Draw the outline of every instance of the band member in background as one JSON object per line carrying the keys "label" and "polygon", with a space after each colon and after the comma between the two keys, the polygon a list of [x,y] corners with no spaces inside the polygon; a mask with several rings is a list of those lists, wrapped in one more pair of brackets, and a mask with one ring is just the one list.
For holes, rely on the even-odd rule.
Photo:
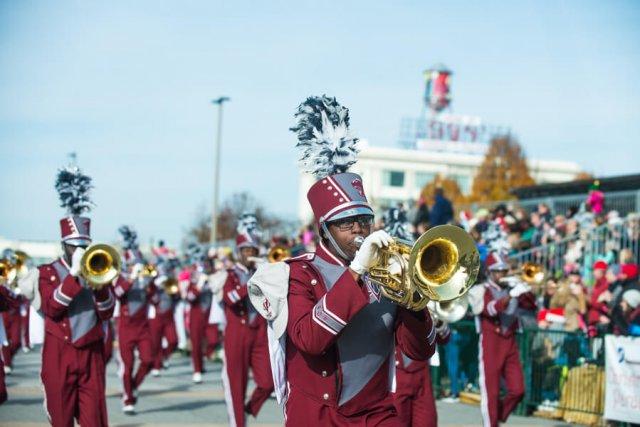
{"label": "band member in background", "polygon": [[[149,322],[152,340],[152,353],[154,356],[153,368],[151,374],[156,377],[160,375],[160,369],[168,366],[166,361],[177,347],[178,340],[174,318],[174,310],[179,297],[179,292],[178,283],[174,272],[168,262],[158,264],[158,275],[155,281],[156,287],[156,293],[152,304],[149,308]],[[163,339],[166,343],[166,347],[163,347]]]}
{"label": "band member in background", "polygon": [[[144,273],[146,263],[138,247],[136,233],[127,226],[122,226],[119,230],[123,237],[125,250],[124,255],[125,263],[128,267],[128,275],[121,274],[114,283],[114,291],[120,305],[117,328],[120,363],[120,373],[123,383],[123,413],[134,414],[137,401],[137,390],[152,367],[154,359],[152,349],[151,336],[147,317],[149,303],[154,294],[155,289],[152,283],[152,278]],[[136,349],[138,351],[139,361],[137,372],[133,374]]]}
{"label": "band member in background", "polygon": [[[507,277],[509,265],[505,257],[500,252],[491,252],[487,258],[488,279],[483,283],[472,287],[468,294],[472,311],[476,317],[476,325],[480,335],[479,344],[479,380],[481,391],[481,410],[484,425],[488,427],[497,427],[501,421],[503,424],[524,396],[524,383],[521,363],[515,336],[521,318],[536,308],[535,297],[526,283],[515,277]],[[506,394],[500,399],[500,388],[502,380],[506,388]]]}
{"label": "band member in background", "polygon": [[19,295],[15,295],[17,305],[9,305],[2,313],[2,319],[6,333],[6,340],[2,347],[2,356],[4,363],[4,373],[10,375],[13,370],[13,358],[21,346],[21,320],[20,311],[21,307],[24,303],[24,299]]}
{"label": "band member in background", "polygon": [[69,215],[60,221],[62,240],[63,256],[52,263],[38,266],[38,274],[40,309],[45,318],[45,336],[42,351],[42,364],[41,377],[45,393],[45,406],[50,423],[55,427],[72,427],[75,418],[81,426],[108,426],[105,391],[105,376],[103,332],[101,322],[112,317],[115,299],[110,286],[94,288],[81,277],[81,260],[86,247],[90,244],[90,218],[79,216],[91,208],[88,192],[91,187],[91,179],[81,173],[77,167],[72,166],[61,170],[58,175],[56,183],[62,206],[67,208]]}
{"label": "band member in background", "polygon": [[[10,285],[8,279],[5,275],[8,271],[8,267],[11,263],[11,259],[3,258],[0,262],[3,266],[3,271],[1,276],[0,274],[0,312],[4,313],[9,310],[19,308],[20,302],[18,296],[6,285]],[[3,357],[0,357],[0,404],[4,403],[8,397],[5,379],[5,367]],[[7,337],[2,319],[0,317],[0,343],[4,343]]]}
{"label": "band member in background", "polygon": [[[192,360],[193,374],[192,379],[194,383],[198,384],[202,382],[202,374],[204,371],[203,348],[205,341],[207,329],[207,325],[211,307],[213,301],[213,297],[208,280],[208,273],[205,269],[204,261],[205,257],[203,248],[199,245],[194,243],[190,245],[187,249],[193,268],[190,274],[189,285],[186,298],[190,305],[189,310],[189,332],[192,348],[191,354]],[[207,353],[212,352],[218,342],[207,342]]]}
{"label": "band member in background", "polygon": [[[400,348],[396,348],[395,354],[396,376],[395,406],[403,426],[437,427],[437,413],[431,378],[429,361],[423,360],[416,361],[407,356]],[[384,229],[394,238],[400,239],[411,242],[413,238],[405,211],[399,207],[392,207],[384,214]],[[427,338],[429,344],[433,344],[434,340],[437,345],[444,345],[448,343],[450,336],[450,330],[446,322],[440,319],[436,319],[434,333]]]}
{"label": "band member in background", "polygon": [[[260,251],[259,243],[255,227],[248,227],[241,219],[236,240],[236,257],[237,261],[233,267],[227,270],[227,275],[222,290],[222,297],[226,321],[224,345],[224,358],[222,372],[222,377],[230,426],[246,426],[245,413],[255,416],[273,391],[273,381],[270,367],[266,323],[265,319],[259,315],[249,301],[247,283],[255,271],[255,263]],[[251,368],[256,386],[249,400],[245,402],[249,373]]]}
{"label": "band member in background", "polygon": [[[434,352],[434,326],[426,311],[415,312],[401,307],[384,298],[379,287],[367,279],[366,273],[377,259],[379,248],[389,245],[393,239],[383,230],[372,233],[373,211],[366,198],[361,176],[346,171],[355,162],[357,140],[350,135],[348,110],[337,103],[334,97],[310,97],[297,109],[298,125],[292,129],[298,134],[298,146],[302,148],[302,161],[318,180],[309,190],[307,196],[315,217],[321,238],[316,251],[284,262],[261,265],[251,282],[249,293],[254,307],[269,320],[269,342],[277,398],[284,403],[286,426],[367,425],[401,426],[392,397],[394,345],[410,358],[419,361],[428,359]],[[391,271],[399,272],[401,265],[397,262],[388,266]],[[358,247],[357,241],[361,239],[365,241]]]}

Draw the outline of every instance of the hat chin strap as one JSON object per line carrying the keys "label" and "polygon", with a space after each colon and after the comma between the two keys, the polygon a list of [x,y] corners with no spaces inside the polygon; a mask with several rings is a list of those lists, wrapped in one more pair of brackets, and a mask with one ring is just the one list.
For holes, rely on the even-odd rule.
{"label": "hat chin strap", "polygon": [[351,261],[350,257],[347,256],[344,252],[339,246],[329,231],[327,226],[325,222],[323,222],[321,226],[329,242],[334,250],[335,250],[339,257],[346,261]]}

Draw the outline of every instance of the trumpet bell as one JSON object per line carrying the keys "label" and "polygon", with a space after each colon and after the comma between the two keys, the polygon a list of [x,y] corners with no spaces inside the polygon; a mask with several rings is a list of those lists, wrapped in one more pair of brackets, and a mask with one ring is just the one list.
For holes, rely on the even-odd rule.
{"label": "trumpet bell", "polygon": [[475,282],[480,269],[480,259],[476,245],[470,235],[461,228],[449,225],[443,225],[432,228],[418,238],[412,249],[409,264],[410,275],[414,282],[418,292],[433,301],[451,301],[464,295]]}
{"label": "trumpet bell", "polygon": [[107,284],[117,277],[121,270],[121,259],[119,254],[114,247],[106,244],[94,244],[87,248],[81,260],[81,275],[88,283],[91,288],[98,289]]}
{"label": "trumpet bell", "polygon": [[179,287],[178,282],[175,278],[171,277],[166,280],[163,285],[164,291],[166,294],[170,295],[174,295],[178,294],[179,290]]}
{"label": "trumpet bell", "polygon": [[289,249],[283,246],[273,246],[269,251],[267,256],[268,262],[273,263],[283,261],[291,257],[291,253]]}
{"label": "trumpet bell", "polygon": [[461,297],[452,301],[446,301],[440,302],[430,301],[428,307],[435,318],[447,323],[454,323],[463,319],[466,314],[469,305],[467,296],[466,294]]}
{"label": "trumpet bell", "polygon": [[545,278],[546,274],[542,265],[530,262],[527,262],[522,265],[521,270],[521,276],[522,280],[529,284],[539,284],[543,282]]}
{"label": "trumpet bell", "polygon": [[10,261],[9,259],[3,258],[0,261],[0,285],[8,285],[12,283],[15,279],[17,275],[17,271],[14,265]]}

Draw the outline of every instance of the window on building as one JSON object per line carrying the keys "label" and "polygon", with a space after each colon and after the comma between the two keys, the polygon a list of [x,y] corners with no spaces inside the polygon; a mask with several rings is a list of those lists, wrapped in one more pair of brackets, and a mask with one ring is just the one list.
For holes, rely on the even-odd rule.
{"label": "window on building", "polygon": [[403,187],[404,183],[405,173],[402,171],[394,171],[386,170],[383,174],[383,185],[391,187]]}
{"label": "window on building", "polygon": [[435,173],[427,172],[417,172],[415,176],[415,184],[417,189],[421,189],[426,185],[431,182],[432,182],[436,175]]}
{"label": "window on building", "polygon": [[471,190],[471,177],[467,175],[453,175],[452,174],[451,179],[455,180],[459,187],[462,194],[469,194]]}

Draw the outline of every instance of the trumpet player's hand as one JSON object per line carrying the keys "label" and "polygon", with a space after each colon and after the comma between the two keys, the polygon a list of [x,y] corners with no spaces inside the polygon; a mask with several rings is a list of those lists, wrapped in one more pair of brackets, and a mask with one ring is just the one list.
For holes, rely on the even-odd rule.
{"label": "trumpet player's hand", "polygon": [[402,261],[400,261],[395,257],[394,257],[389,260],[388,266],[389,274],[396,275],[402,274],[401,273],[404,268],[405,272],[408,268],[408,263],[406,259],[402,258]]}
{"label": "trumpet player's hand", "polygon": [[517,298],[521,295],[530,291],[531,289],[528,284],[522,282],[517,284],[510,290],[509,295],[513,298]]}
{"label": "trumpet player's hand", "polygon": [[168,279],[169,278],[165,275],[161,275],[156,278],[155,282],[157,286],[162,286]]}
{"label": "trumpet player's hand", "polygon": [[384,230],[378,230],[378,231],[371,233],[364,241],[356,253],[349,267],[354,272],[359,275],[361,275],[374,265],[378,257],[378,250],[383,247],[386,247],[393,242],[393,238]]}
{"label": "trumpet player's hand", "polygon": [[70,274],[75,277],[77,277],[80,275],[81,267],[81,261],[83,256],[85,252],[85,249],[81,247],[77,247],[73,253],[71,262],[72,261],[70,269]]}

